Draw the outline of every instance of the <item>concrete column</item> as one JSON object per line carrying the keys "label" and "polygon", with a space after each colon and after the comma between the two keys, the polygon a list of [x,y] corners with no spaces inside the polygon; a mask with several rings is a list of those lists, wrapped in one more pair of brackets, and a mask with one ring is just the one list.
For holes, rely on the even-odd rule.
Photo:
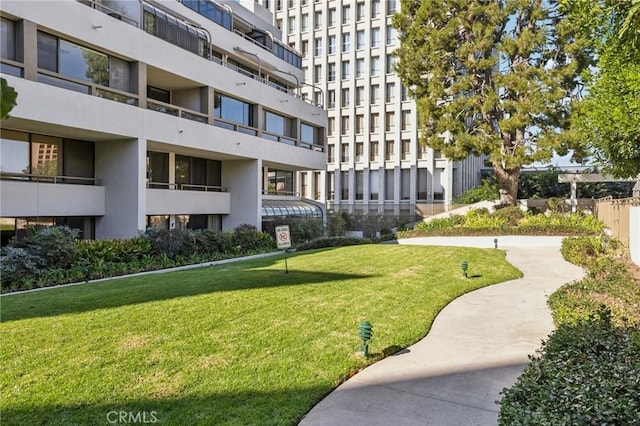
{"label": "concrete column", "polygon": [[261,229],[261,204],[262,198],[260,189],[262,186],[262,164],[261,160],[237,160],[233,161],[224,161],[222,168],[222,180],[225,186],[227,186],[230,193],[230,208],[231,214],[223,217],[222,226],[223,230],[232,229],[242,224],[249,224]]}
{"label": "concrete column", "polygon": [[138,106],[142,108],[147,108],[147,64],[139,61],[133,64],[132,75],[133,76],[131,89],[133,92],[138,94]]}
{"label": "concrete column", "polygon": [[145,229],[146,217],[146,140],[128,139],[129,140],[105,141],[96,143],[96,177],[101,180],[105,188],[105,215],[96,220],[96,239],[117,238],[127,238],[137,236],[140,231]]}
{"label": "concrete column", "polygon": [[17,44],[16,49],[17,55],[23,55],[17,57],[18,61],[22,61],[24,64],[24,73],[23,77],[28,80],[37,81],[38,69],[38,60],[37,55],[38,51],[37,46],[37,26],[34,22],[23,20],[18,28],[17,35]]}

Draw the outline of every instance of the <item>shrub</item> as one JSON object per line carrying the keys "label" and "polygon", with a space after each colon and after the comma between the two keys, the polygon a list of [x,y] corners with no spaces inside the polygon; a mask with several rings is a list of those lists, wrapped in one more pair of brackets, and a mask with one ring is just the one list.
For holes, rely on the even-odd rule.
{"label": "shrub", "polygon": [[547,211],[554,213],[561,213],[569,211],[569,207],[566,203],[564,198],[558,197],[551,197],[546,201]]}
{"label": "shrub", "polygon": [[2,262],[0,262],[0,274],[2,281],[2,291],[27,289],[31,287],[32,283],[39,275],[43,273],[46,263],[45,259],[38,254],[21,247],[15,247],[9,246],[2,249]]}
{"label": "shrub", "polygon": [[349,227],[349,216],[346,212],[342,211],[338,211],[328,215],[327,219],[328,223],[328,236],[343,236],[346,232]]}
{"label": "shrub", "polygon": [[370,244],[371,240],[363,238],[345,237],[326,237],[317,239],[297,245],[296,246],[296,250],[300,251],[330,247],[346,246],[355,245],[366,244]]}
{"label": "shrub", "polygon": [[67,226],[42,227],[40,228],[27,237],[21,242],[15,245],[23,248],[35,255],[39,255],[45,262],[45,267],[54,266],[62,268],[68,267],[78,259],[78,252],[76,244],[80,231]]}
{"label": "shrub", "polygon": [[471,210],[466,214],[463,226],[469,228],[483,229],[488,228],[500,228],[506,224],[506,219],[498,216],[493,215],[489,215],[489,212],[485,209],[477,209],[475,210]]}
{"label": "shrub", "polygon": [[436,218],[431,220],[427,222],[421,222],[415,225],[414,229],[419,231],[422,230],[428,230],[441,229],[452,228],[454,225],[454,218],[448,217],[442,218]]}
{"label": "shrub", "polygon": [[490,201],[499,199],[498,187],[495,179],[484,179],[480,186],[467,190],[461,195],[453,200],[454,203],[459,204],[471,204],[483,201]]}
{"label": "shrub", "polygon": [[640,332],[636,329],[616,327],[612,325],[607,312],[602,311],[599,318],[593,317],[588,321],[572,325],[562,325],[549,338],[535,356],[530,357],[531,361],[512,388],[503,390],[504,397],[501,402],[499,424],[505,425],[522,424],[549,425],[572,424],[581,425],[640,424],[640,370],[637,357],[640,352]]}
{"label": "shrub", "polygon": [[256,248],[258,239],[259,232],[255,226],[248,224],[241,224],[234,229],[234,237],[239,251],[244,252],[250,251]]}
{"label": "shrub", "polygon": [[79,257],[88,260],[102,259],[105,261],[112,261],[116,260],[128,262],[137,259],[139,259],[148,254],[152,251],[150,239],[139,237],[127,239],[93,240],[83,240],[77,241],[77,245]]}
{"label": "shrub", "polygon": [[507,207],[499,208],[491,215],[494,217],[499,218],[504,221],[505,226],[514,226],[518,225],[520,221],[524,218],[525,214],[519,207],[515,206],[509,206]]}

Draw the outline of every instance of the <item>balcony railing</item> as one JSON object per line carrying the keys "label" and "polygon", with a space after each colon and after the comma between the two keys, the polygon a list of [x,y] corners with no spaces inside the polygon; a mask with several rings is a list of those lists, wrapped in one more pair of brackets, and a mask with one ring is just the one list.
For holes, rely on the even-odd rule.
{"label": "balcony railing", "polygon": [[134,106],[138,104],[138,96],[130,93],[84,81],[73,78],[45,70],[39,68],[38,73],[38,82],[47,84],[107,99]]}
{"label": "balcony railing", "polygon": [[152,189],[182,190],[187,191],[193,191],[216,192],[228,192],[227,188],[222,186],[209,185],[191,184],[185,184],[171,183],[151,181],[147,181],[147,188]]}
{"label": "balcony railing", "polygon": [[20,173],[0,172],[0,180],[7,180],[21,181],[58,184],[78,184],[100,186],[101,183],[99,179],[93,178],[70,176],[47,175],[37,174]]}
{"label": "balcony railing", "polygon": [[208,118],[207,114],[205,114],[171,104],[168,104],[160,101],[147,99],[147,109],[171,115],[178,117],[184,118],[202,123],[208,123]]}

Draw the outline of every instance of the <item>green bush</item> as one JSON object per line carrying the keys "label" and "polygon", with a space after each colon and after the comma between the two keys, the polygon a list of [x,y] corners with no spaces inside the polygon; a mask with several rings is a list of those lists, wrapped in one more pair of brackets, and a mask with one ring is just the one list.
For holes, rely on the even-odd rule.
{"label": "green bush", "polygon": [[300,251],[307,250],[331,247],[346,246],[365,244],[370,244],[371,240],[363,238],[347,237],[325,237],[306,242],[298,245],[296,245],[296,250]]}
{"label": "green bush", "polygon": [[499,219],[503,220],[506,226],[517,226],[521,220],[525,217],[525,213],[519,207],[515,206],[510,206],[496,209],[492,216]]}
{"label": "green bush", "polygon": [[92,240],[81,240],[76,242],[79,257],[85,259],[102,259],[105,261],[112,261],[117,260],[126,262],[141,258],[146,255],[152,252],[151,240],[141,237],[126,239]]}
{"label": "green bush", "polygon": [[41,227],[28,236],[21,242],[14,245],[23,248],[35,255],[38,255],[45,260],[45,267],[49,267],[56,266],[62,268],[68,267],[78,259],[78,250],[76,245],[79,235],[79,230],[70,228],[66,226]]}
{"label": "green bush", "polygon": [[499,199],[498,187],[494,177],[490,179],[484,179],[481,185],[466,191],[458,197],[454,198],[453,202],[456,204],[471,204],[483,201],[491,201]]}
{"label": "green bush", "polygon": [[531,361],[513,387],[503,390],[504,397],[501,402],[499,425],[624,425],[640,424],[640,331],[632,328],[618,328],[613,325],[606,311],[588,321],[572,325],[562,325],[549,338],[535,356],[530,357]]}
{"label": "green bush", "polygon": [[415,225],[414,229],[418,231],[425,230],[439,230],[443,229],[452,228],[455,223],[454,218],[448,217],[442,218],[436,218],[431,220],[427,222],[421,222]]}
{"label": "green bush", "polygon": [[506,225],[507,219],[494,215],[490,215],[486,209],[477,209],[475,210],[470,210],[465,216],[463,227],[469,228],[482,229],[489,229],[500,228]]}

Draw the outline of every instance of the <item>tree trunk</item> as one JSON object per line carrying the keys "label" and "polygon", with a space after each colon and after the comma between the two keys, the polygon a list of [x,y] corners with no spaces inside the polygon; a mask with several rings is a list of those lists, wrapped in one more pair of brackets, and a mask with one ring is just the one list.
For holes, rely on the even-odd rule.
{"label": "tree trunk", "polygon": [[511,169],[504,169],[502,165],[494,162],[493,166],[497,181],[500,197],[501,204],[512,206],[516,205],[519,180],[521,169],[519,166]]}

